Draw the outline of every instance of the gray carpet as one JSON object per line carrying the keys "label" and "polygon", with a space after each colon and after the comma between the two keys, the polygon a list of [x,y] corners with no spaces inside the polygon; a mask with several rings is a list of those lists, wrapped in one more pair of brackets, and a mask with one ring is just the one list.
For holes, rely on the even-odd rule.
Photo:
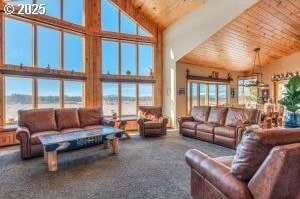
{"label": "gray carpet", "polygon": [[189,184],[190,176],[190,170],[185,161],[184,154],[188,149],[193,148],[199,149],[214,157],[234,154],[235,151],[227,148],[193,139],[180,136],[178,132],[168,132],[167,137],[157,138],[148,138],[144,139],[135,134],[131,140],[121,140],[121,150],[119,155],[112,155],[110,149],[103,150],[101,146],[96,146],[84,149],[59,154],[59,167],[57,172],[48,172],[47,167],[42,158],[37,158],[25,161],[21,161],[18,146],[4,148],[0,148],[0,198],[41,198],[45,199],[66,198],[101,198],[106,199],[141,198],[164,198],[179,199],[190,198]]}

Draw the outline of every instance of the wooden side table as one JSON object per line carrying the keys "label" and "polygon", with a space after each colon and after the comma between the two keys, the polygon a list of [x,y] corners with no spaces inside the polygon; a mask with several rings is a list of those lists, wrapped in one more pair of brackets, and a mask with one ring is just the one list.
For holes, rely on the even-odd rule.
{"label": "wooden side table", "polygon": [[19,144],[19,142],[16,138],[16,131],[17,125],[3,125],[5,126],[0,126],[0,146],[7,146]]}

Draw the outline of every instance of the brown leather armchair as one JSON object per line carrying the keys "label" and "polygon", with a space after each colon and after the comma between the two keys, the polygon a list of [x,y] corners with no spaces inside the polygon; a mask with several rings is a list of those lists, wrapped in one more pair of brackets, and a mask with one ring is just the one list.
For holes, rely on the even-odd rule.
{"label": "brown leather armchair", "polygon": [[215,158],[210,157],[204,153],[195,149],[187,151],[186,155],[186,160],[191,169],[191,195],[196,199],[209,199],[214,198],[223,199],[227,198],[232,199],[300,199],[300,129],[273,129],[269,130],[249,131],[244,134],[235,156],[231,156]]}
{"label": "brown leather armchair", "polygon": [[146,106],[140,106],[139,108],[137,121],[139,128],[139,132],[142,137],[161,136],[166,135],[166,131],[168,120],[168,118],[162,116],[162,107]]}

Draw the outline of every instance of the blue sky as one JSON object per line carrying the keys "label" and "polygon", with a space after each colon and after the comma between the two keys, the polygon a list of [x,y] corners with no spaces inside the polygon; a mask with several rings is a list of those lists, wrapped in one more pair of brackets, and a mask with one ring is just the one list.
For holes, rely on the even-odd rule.
{"label": "blue sky", "polygon": [[[103,73],[110,71],[111,74],[117,74],[119,66],[118,59],[120,55],[121,61],[121,74],[125,74],[129,70],[133,76],[137,74],[136,66],[139,67],[139,75],[149,75],[153,64],[152,55],[153,57],[153,46],[147,45],[122,42],[120,46],[122,54],[118,55],[118,51],[119,46],[117,42],[107,41],[103,41],[103,52],[102,57]],[[33,54],[33,40],[32,36],[33,28],[32,24],[7,17],[5,17],[5,63],[16,65],[32,66]],[[61,67],[60,36],[60,32],[40,25],[37,28],[37,44],[38,48],[37,55],[37,66],[44,68],[48,66],[53,69],[58,69]],[[64,44],[64,68],[67,70],[83,71],[83,39],[78,35],[64,32],[63,40]],[[101,0],[102,8],[101,25],[103,30],[118,32],[118,9],[106,0]],[[83,0],[64,0],[63,20],[78,24],[82,24],[83,18]],[[6,78],[6,95],[14,93],[29,94],[32,92],[32,80],[21,78]],[[130,34],[136,34],[138,28],[138,34],[144,36],[150,36],[145,31],[126,15],[122,13],[120,21],[120,32]],[[59,83],[57,80],[40,80],[39,85],[39,95],[54,95],[58,93]],[[37,4],[46,4],[46,14],[52,17],[61,18],[60,7],[60,0],[37,0]],[[82,90],[82,85],[78,84],[69,84],[68,93],[73,95],[78,95]],[[124,89],[127,96],[135,96],[135,87],[131,87],[129,83],[128,86],[124,85]],[[152,89],[151,86],[141,86],[140,93],[141,96],[146,95]],[[13,4],[19,4],[32,3],[32,0],[19,0]],[[108,87],[108,92],[114,93],[113,87]],[[136,61],[138,55],[138,66]]]}

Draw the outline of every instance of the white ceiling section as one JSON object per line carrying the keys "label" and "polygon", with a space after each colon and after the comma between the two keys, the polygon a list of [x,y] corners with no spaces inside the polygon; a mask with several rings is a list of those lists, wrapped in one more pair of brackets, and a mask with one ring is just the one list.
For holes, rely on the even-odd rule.
{"label": "white ceiling section", "polygon": [[176,124],[176,61],[177,61],[226,25],[256,3],[259,1],[257,0],[207,0],[205,3],[195,10],[182,18],[166,29],[163,33],[163,49],[164,93],[164,113],[171,118],[172,124]]}

